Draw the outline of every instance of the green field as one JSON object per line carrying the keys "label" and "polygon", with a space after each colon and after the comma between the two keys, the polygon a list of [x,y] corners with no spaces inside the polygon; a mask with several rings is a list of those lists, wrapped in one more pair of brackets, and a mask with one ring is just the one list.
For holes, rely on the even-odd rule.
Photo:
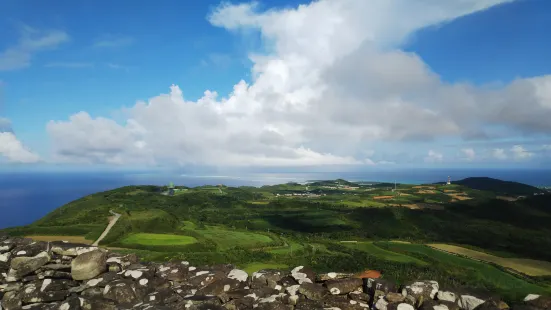
{"label": "green field", "polygon": [[296,252],[304,248],[305,247],[301,244],[297,242],[293,241],[287,241],[288,245],[288,246],[280,248],[269,250],[270,253],[277,254],[289,254],[293,252],[297,253]]}
{"label": "green field", "polygon": [[247,232],[235,230],[231,230],[216,226],[207,226],[207,229],[196,229],[195,231],[205,238],[214,242],[218,247],[221,250],[232,248],[237,246],[250,248],[266,246],[273,242],[273,239],[266,235],[252,232]]}
{"label": "green field", "polygon": [[265,269],[287,269],[288,267],[287,265],[279,263],[267,263],[256,262],[245,265],[243,268],[243,270],[250,274],[251,274],[260,270]]}
{"label": "green field", "polygon": [[460,257],[442,252],[420,244],[410,244],[390,242],[377,242],[375,244],[391,251],[395,252],[423,257],[423,259],[432,264],[437,264],[442,266],[449,272],[451,276],[463,277],[467,275],[472,281],[485,285],[489,288],[493,287],[513,294],[520,298],[530,293],[539,292],[541,293],[546,291],[545,289],[488,264],[465,258]]}
{"label": "green field", "polygon": [[192,244],[197,242],[197,239],[193,237],[181,235],[158,234],[146,233],[138,233],[136,234],[132,234],[128,236],[121,240],[121,244],[126,245],[135,245],[156,246],[163,245],[163,246],[178,245],[179,246]]}
{"label": "green field", "polygon": [[359,242],[355,243],[340,243],[347,247],[360,250],[369,253],[369,254],[386,260],[403,263],[413,263],[421,265],[428,265],[425,261],[406,255],[383,249],[377,246],[372,242]]}

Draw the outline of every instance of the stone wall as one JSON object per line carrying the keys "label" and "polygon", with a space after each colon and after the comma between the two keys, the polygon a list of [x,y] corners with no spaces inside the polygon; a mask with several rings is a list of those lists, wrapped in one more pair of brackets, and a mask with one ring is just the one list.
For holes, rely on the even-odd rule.
{"label": "stone wall", "polygon": [[[290,309],[303,310],[312,309],[353,310],[357,309],[398,310],[503,310],[510,307],[496,298],[484,298],[470,294],[460,294],[456,292],[441,291],[436,281],[415,281],[403,287],[398,287],[385,279],[362,278],[349,274],[338,273],[316,274],[307,267],[299,266],[290,271],[262,270],[251,275],[230,265],[223,265],[196,267],[184,261],[175,261],[164,263],[144,263],[135,255],[122,255],[94,247],[62,242],[34,242],[29,239],[0,236],[0,310],[27,309],[57,309],[61,310],[82,309],[134,309],[139,310],[152,309]],[[551,310],[551,298],[537,295],[528,295],[522,304],[511,306],[515,310]]]}

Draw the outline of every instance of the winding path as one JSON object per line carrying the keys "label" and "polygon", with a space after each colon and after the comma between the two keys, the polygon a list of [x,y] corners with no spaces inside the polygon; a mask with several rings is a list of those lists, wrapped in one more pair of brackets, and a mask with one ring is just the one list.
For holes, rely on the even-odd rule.
{"label": "winding path", "polygon": [[116,223],[121,215],[121,214],[116,213],[111,210],[109,212],[114,215],[111,217],[110,221],[106,228],[100,236],[92,245],[93,246],[98,246],[99,242],[105,238],[110,231],[111,229]]}

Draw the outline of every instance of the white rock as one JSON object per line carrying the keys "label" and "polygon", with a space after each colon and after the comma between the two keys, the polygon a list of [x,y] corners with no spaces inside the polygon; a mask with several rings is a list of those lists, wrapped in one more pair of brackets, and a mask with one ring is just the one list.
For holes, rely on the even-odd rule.
{"label": "white rock", "polygon": [[378,310],[387,310],[387,308],[388,302],[381,298],[376,302],[375,307]]}
{"label": "white rock", "polygon": [[300,287],[300,285],[291,285],[286,288],[286,290],[289,294],[289,295],[293,296],[297,295],[297,292]]}
{"label": "white rock", "polygon": [[397,310],[415,310],[415,309],[412,305],[405,303],[401,303],[397,306]]}
{"label": "white rock", "polygon": [[44,292],[44,291],[47,287],[50,283],[51,285],[52,280],[50,279],[44,279],[42,284],[41,289],[40,291],[43,292]]}
{"label": "white rock", "polygon": [[437,299],[443,301],[455,302],[457,298],[456,297],[455,293],[446,291],[439,291],[437,294]]}
{"label": "white rock", "polygon": [[224,289],[223,287],[224,292],[226,292],[230,290],[231,286],[228,284],[224,285]]}
{"label": "white rock", "polygon": [[9,253],[1,254],[0,255],[0,262],[7,262],[11,254],[8,252]]}
{"label": "white rock", "polygon": [[195,269],[197,268],[192,266],[187,269],[190,271],[192,271],[197,270]]}
{"label": "white rock", "polygon": [[129,270],[125,272],[125,276],[130,276],[135,279],[136,279],[140,278],[143,274],[143,272],[138,270]]}
{"label": "white rock", "polygon": [[140,285],[144,286],[148,283],[148,279],[147,279],[143,278],[145,279],[140,279],[139,282]]}
{"label": "white rock", "polygon": [[60,306],[59,310],[70,310],[70,306],[69,303],[64,303]]}
{"label": "white rock", "polygon": [[337,276],[337,273],[333,272],[331,272],[327,274],[329,276],[327,277],[334,278]]}
{"label": "white rock", "polygon": [[534,294],[528,294],[524,299],[524,301],[529,301],[537,299],[541,296],[540,295]]}
{"label": "white rock", "polygon": [[481,304],[484,303],[484,300],[478,298],[473,296],[467,295],[461,295],[459,298],[458,303],[459,307],[465,310],[472,310]]}
{"label": "white rock", "polygon": [[182,261],[181,264],[185,266],[188,266],[189,264],[189,262],[187,261]]}
{"label": "white rock", "polygon": [[97,279],[92,279],[87,282],[87,285],[93,287],[95,286],[102,281],[103,281],[103,278],[99,278]]}
{"label": "white rock", "polygon": [[25,251],[20,251],[15,254],[17,255],[25,255],[28,253]]}
{"label": "white rock", "polygon": [[449,308],[445,305],[441,304],[443,305],[434,305],[433,308],[435,310],[449,310]]}
{"label": "white rock", "polygon": [[241,282],[246,282],[248,278],[248,276],[247,272],[244,271],[239,269],[232,269],[228,275],[228,278],[237,280]]}
{"label": "white rock", "polygon": [[335,295],[339,295],[340,294],[340,290],[338,288],[334,287],[330,289],[331,294]]}
{"label": "white rock", "polygon": [[203,274],[207,274],[210,272],[208,271],[200,271],[196,273],[196,276],[205,275]]}

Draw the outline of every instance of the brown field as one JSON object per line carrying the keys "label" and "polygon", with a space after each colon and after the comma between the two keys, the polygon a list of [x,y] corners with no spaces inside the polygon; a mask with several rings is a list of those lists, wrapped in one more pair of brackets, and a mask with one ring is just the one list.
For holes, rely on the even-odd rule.
{"label": "brown field", "polygon": [[551,262],[528,259],[514,258],[505,258],[457,246],[445,244],[428,244],[430,247],[447,252],[462,255],[474,259],[492,263],[502,266],[530,276],[547,276],[551,275]]}
{"label": "brown field", "polygon": [[36,241],[67,241],[72,243],[91,244],[93,243],[93,240],[88,240],[81,236],[58,236],[38,235],[34,235],[32,236],[26,236],[26,238],[28,238],[32,239]]}
{"label": "brown field", "polygon": [[402,205],[396,204],[392,204],[389,206],[396,207],[403,207],[408,208],[414,210],[424,209],[422,208],[424,207],[417,205],[419,204],[400,204]]}
{"label": "brown field", "polygon": [[458,192],[455,190],[451,190],[447,189],[449,190],[444,190],[444,192],[449,193]]}
{"label": "brown field", "polygon": [[436,187],[432,186],[415,186],[412,188],[417,189],[425,189],[423,188],[430,189],[436,189]]}
{"label": "brown field", "polygon": [[437,193],[433,190],[420,190],[416,193],[423,194],[432,194]]}
{"label": "brown field", "polygon": [[461,201],[466,200],[473,199],[470,197],[466,195],[468,194],[464,193],[455,193],[451,194],[450,193],[446,194],[448,195],[454,199]]}
{"label": "brown field", "polygon": [[395,197],[393,196],[376,196],[372,198],[376,200],[388,199],[392,199]]}

